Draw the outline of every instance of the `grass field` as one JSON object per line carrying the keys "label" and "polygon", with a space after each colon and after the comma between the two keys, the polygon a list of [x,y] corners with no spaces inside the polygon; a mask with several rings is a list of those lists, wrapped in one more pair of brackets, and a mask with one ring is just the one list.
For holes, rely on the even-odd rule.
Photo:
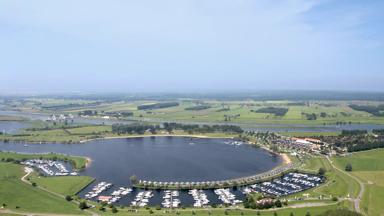
{"label": "grass field", "polygon": [[[26,131],[23,133],[15,135],[10,135],[2,136],[1,138],[13,141],[17,141],[34,142],[36,143],[41,142],[64,143],[76,143],[84,141],[89,140],[108,137],[109,138],[114,137],[118,138],[121,137],[150,136],[154,135],[148,132],[144,134],[119,134],[112,133],[112,127],[105,125],[95,125],[93,126],[82,126],[71,128],[65,129],[61,128],[46,130]],[[174,130],[171,135],[199,136],[214,137],[232,137],[238,135],[227,133],[216,132],[212,133],[190,134],[181,130]],[[159,130],[157,135],[170,135]]]}
{"label": "grass field", "polygon": [[300,137],[311,137],[328,136],[337,136],[341,134],[342,133],[337,131],[333,132],[298,132],[292,131],[290,132],[280,132],[279,134],[287,136]]}
{"label": "grass field", "polygon": [[383,203],[384,191],[384,149],[379,149],[377,150],[372,150],[363,152],[355,153],[350,156],[333,158],[339,168],[343,169],[347,163],[352,164],[353,171],[350,173],[352,174],[360,179],[365,185],[365,191],[361,204],[361,208],[370,216],[384,216],[384,207]]}
{"label": "grass field", "polygon": [[0,165],[0,186],[1,202],[5,204],[8,209],[15,211],[30,212],[53,213],[80,214],[83,212],[79,210],[75,204],[68,202],[61,198],[50,194],[30,185],[23,182],[20,179],[24,174],[22,166],[15,164],[2,162]]}
{"label": "grass field", "polygon": [[0,121],[21,121],[25,120],[24,118],[16,116],[10,116],[0,115]]}
{"label": "grass field", "polygon": [[[182,216],[199,215],[210,216],[208,215],[216,216],[231,215],[235,216],[246,215],[253,216],[258,215],[265,216],[274,216],[275,211],[278,216],[288,216],[292,213],[297,216],[304,216],[308,211],[312,215],[316,215],[324,212],[331,209],[346,208],[347,204],[343,202],[341,203],[327,206],[319,207],[314,207],[292,208],[281,209],[267,210],[259,210],[237,209],[227,210],[227,211],[223,208],[219,208],[215,209],[211,208],[207,209],[182,209],[171,211],[170,209],[168,214],[163,212],[166,210],[156,210],[152,207],[153,215],[178,215]],[[109,211],[108,211],[102,215],[106,215],[127,216],[133,215],[142,216],[150,216],[149,210],[141,209],[136,213],[129,212],[130,207],[126,209],[120,209],[117,214],[113,214]]]}
{"label": "grass field", "polygon": [[[24,110],[37,110],[41,112],[52,112],[53,110],[43,108],[54,105],[68,105],[68,108],[60,109],[56,111],[76,114],[80,111],[87,110],[94,110],[100,113],[105,112],[134,112],[134,119],[147,119],[145,120],[157,119],[167,121],[176,120],[190,122],[224,122],[224,115],[237,117],[231,118],[230,122],[241,123],[272,124],[300,124],[311,125],[334,124],[337,122],[367,123],[384,124],[384,117],[374,116],[366,112],[358,111],[352,109],[347,105],[352,104],[360,104],[379,105],[380,103],[369,101],[358,102],[354,101],[314,101],[302,103],[302,101],[286,101],[284,100],[278,101],[245,100],[231,101],[208,99],[201,100],[185,99],[174,99],[171,101],[178,101],[181,106],[150,110],[137,110],[137,106],[140,105],[160,102],[153,100],[151,101],[145,100],[110,102],[104,101],[92,106],[88,105],[97,101],[91,100],[84,100],[62,99],[33,98],[25,100],[23,103],[10,104]],[[253,111],[267,107],[287,108],[288,112],[283,116],[276,116],[270,113],[258,113]],[[193,107],[202,104],[207,105],[211,108],[200,110],[186,110],[186,108]],[[317,116],[316,120],[308,120],[306,114],[314,114]],[[71,104],[77,105],[71,108]]]}
{"label": "grass field", "polygon": [[95,180],[91,177],[87,176],[71,176],[49,177],[42,177],[35,174],[34,174],[29,177],[29,181],[32,182],[36,183],[37,185],[54,192],[64,195],[69,195],[71,196],[76,194],[77,193],[92,182]]}
{"label": "grass field", "polygon": [[383,171],[384,169],[384,149],[376,149],[378,150],[373,150],[356,153],[354,153],[348,156],[340,157],[335,158],[336,165],[340,166],[339,167],[344,169],[347,163],[351,164],[353,168],[353,171]]}
{"label": "grass field", "polygon": [[[230,116],[234,116],[238,115],[238,117],[232,118],[230,122],[243,123],[274,124],[305,124],[309,125],[330,124],[338,122],[371,123],[384,123],[384,117],[375,117],[368,113],[353,110],[343,103],[337,103],[330,107],[321,103],[297,106],[287,106],[288,103],[280,102],[241,101],[235,102],[225,102],[209,101],[205,103],[210,104],[211,108],[197,111],[185,110],[188,107],[194,106],[194,103],[188,102],[183,102],[180,106],[161,109],[151,110],[150,112],[137,110],[132,110],[131,106],[129,110],[134,112],[134,116],[151,119],[164,119],[189,121],[224,122],[224,115]],[[257,113],[251,111],[270,106],[288,108],[288,112],[283,116],[275,116],[274,114],[266,113]],[[314,113],[319,117],[315,120],[307,120],[306,113],[310,114]],[[230,109],[227,111],[218,111],[224,107]],[[326,117],[320,117],[320,113],[326,113]]]}

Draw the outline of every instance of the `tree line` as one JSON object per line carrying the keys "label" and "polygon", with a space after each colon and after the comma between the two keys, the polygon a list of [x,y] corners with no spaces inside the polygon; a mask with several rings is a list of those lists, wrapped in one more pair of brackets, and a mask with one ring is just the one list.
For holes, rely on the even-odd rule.
{"label": "tree line", "polygon": [[179,106],[179,103],[177,102],[162,102],[162,103],[146,104],[137,106],[137,109],[140,110],[156,109],[165,108],[176,106]]}
{"label": "tree line", "polygon": [[262,113],[270,113],[275,115],[276,116],[283,116],[288,112],[288,108],[276,107],[264,107],[266,108],[261,108],[257,110],[251,110],[251,112]]}
{"label": "tree line", "polygon": [[212,133],[216,132],[233,133],[243,133],[243,130],[239,126],[229,125],[202,125],[190,124],[168,123],[167,122],[160,125],[161,124],[156,125],[144,124],[112,124],[112,132],[120,134],[144,134],[145,132],[149,132],[155,134],[160,130],[164,130],[171,134],[175,130],[182,130],[191,134],[196,133]]}
{"label": "tree line", "polygon": [[367,112],[375,116],[384,116],[384,105],[375,106],[363,105],[355,105],[353,104],[348,106],[353,109],[355,109],[354,110]]}

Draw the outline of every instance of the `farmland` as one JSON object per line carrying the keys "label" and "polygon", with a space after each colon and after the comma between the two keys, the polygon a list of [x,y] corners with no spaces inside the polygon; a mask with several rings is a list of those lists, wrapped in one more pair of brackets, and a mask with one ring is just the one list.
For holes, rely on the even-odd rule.
{"label": "farmland", "polygon": [[[181,99],[174,98],[164,103],[154,100],[111,101],[78,100],[44,99],[35,98],[33,99],[26,99],[22,105],[22,110],[47,113],[70,113],[75,115],[88,110],[97,112],[99,117],[103,116],[108,113],[124,112],[133,114],[133,116],[124,117],[127,119],[143,121],[168,121],[201,122],[217,123],[219,122],[249,124],[253,123],[260,124],[287,124],[310,125],[339,124],[384,124],[384,116],[379,115],[375,115],[367,111],[351,108],[351,105],[368,105],[371,107],[381,107],[381,103],[374,101],[300,101],[278,100],[271,101],[245,100]],[[15,106],[14,104],[10,102],[4,106]]]}

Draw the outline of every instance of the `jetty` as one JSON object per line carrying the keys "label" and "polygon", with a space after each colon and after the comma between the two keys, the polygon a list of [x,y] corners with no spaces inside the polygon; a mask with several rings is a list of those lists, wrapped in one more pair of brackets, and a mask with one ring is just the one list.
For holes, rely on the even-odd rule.
{"label": "jetty", "polygon": [[190,182],[170,182],[156,181],[144,180],[140,179],[133,186],[137,188],[148,189],[165,189],[163,190],[172,189],[184,189],[188,190],[197,189],[210,189],[231,188],[241,186],[245,186],[269,180],[275,178],[279,177],[289,172],[296,171],[297,165],[294,163],[289,163],[291,164],[282,165],[275,168],[266,172],[250,176],[243,177],[225,180],[215,181]]}

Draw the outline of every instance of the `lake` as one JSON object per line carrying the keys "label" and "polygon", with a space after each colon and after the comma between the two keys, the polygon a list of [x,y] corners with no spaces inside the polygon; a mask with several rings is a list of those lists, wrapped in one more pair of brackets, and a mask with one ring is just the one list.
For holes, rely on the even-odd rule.
{"label": "lake", "polygon": [[[90,157],[92,161],[91,165],[80,174],[83,175],[89,175],[96,179],[95,184],[101,181],[106,181],[115,184],[114,188],[132,186],[129,179],[131,175],[137,175],[140,179],[160,181],[203,181],[222,180],[245,176],[253,175],[267,171],[279,165],[282,161],[280,157],[271,154],[263,149],[251,145],[245,144],[237,146],[230,144],[231,140],[226,139],[190,138],[188,137],[144,137],[139,138],[96,140],[80,144],[28,144],[28,148],[21,144],[0,142],[0,150],[5,151],[11,151],[27,153],[44,153],[51,152]],[[190,204],[192,200],[188,201],[189,197],[188,194],[182,193],[180,199],[184,199],[184,203]],[[214,204],[216,198],[212,191],[206,191]],[[156,196],[152,199],[151,204],[157,204],[162,201]],[[124,199],[120,202],[127,204],[132,198],[132,194],[129,198]],[[88,188],[79,194],[83,195],[90,189]],[[160,190],[154,193],[162,193]],[[107,191],[110,193],[113,188]],[[241,197],[240,192],[237,196]]]}

